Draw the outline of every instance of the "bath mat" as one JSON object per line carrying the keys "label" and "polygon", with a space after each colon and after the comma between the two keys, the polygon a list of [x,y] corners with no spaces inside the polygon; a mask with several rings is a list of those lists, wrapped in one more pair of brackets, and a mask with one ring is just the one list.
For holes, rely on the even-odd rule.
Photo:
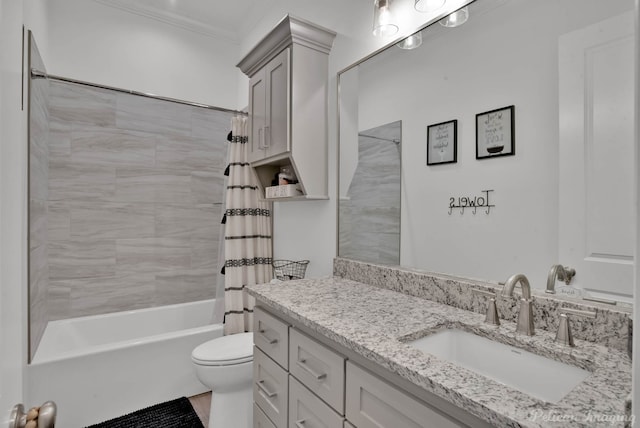
{"label": "bath mat", "polygon": [[92,425],[86,428],[204,428],[200,420],[189,401],[185,396],[177,399],[151,406],[111,420]]}

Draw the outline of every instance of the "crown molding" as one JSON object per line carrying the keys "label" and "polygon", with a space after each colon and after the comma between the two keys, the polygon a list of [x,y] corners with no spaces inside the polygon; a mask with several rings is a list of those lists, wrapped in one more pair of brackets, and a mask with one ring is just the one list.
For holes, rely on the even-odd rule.
{"label": "crown molding", "polygon": [[193,32],[217,39],[222,39],[235,44],[239,44],[240,40],[238,35],[232,31],[223,30],[196,20],[179,15],[163,9],[136,4],[133,2],[125,0],[94,0],[95,2],[131,13],[158,21],[167,24]]}
{"label": "crown molding", "polygon": [[335,32],[300,18],[288,14],[272,29],[270,33],[261,40],[237,65],[243,73],[250,77],[252,76],[286,47],[294,43],[322,52],[328,55],[331,49],[336,34]]}

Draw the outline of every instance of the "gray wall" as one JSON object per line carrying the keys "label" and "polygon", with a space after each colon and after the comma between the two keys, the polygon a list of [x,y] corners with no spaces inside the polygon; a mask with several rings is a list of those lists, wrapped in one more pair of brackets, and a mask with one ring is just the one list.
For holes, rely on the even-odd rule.
{"label": "gray wall", "polygon": [[49,280],[47,311],[51,320],[201,300],[215,297],[216,277],[219,271],[218,250],[227,146],[226,135],[230,128],[231,114],[72,84],[51,82],[50,111],[48,211],[49,215],[48,240]]}

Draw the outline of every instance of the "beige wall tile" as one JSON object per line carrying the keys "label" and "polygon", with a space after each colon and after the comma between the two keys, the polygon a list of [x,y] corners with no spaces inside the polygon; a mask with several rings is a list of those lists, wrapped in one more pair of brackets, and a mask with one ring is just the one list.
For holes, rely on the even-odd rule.
{"label": "beige wall tile", "polygon": [[70,240],[70,212],[67,203],[63,201],[57,202],[48,202],[48,239],[51,241],[66,240]]}
{"label": "beige wall tile", "polygon": [[189,136],[191,133],[191,107],[181,104],[158,100],[133,95],[118,93],[117,98],[116,122],[117,128],[151,132],[164,135],[180,135]]}
{"label": "beige wall tile", "polygon": [[115,274],[116,264],[116,247],[115,240],[75,239],[76,240],[58,241],[49,242],[48,249],[49,254],[50,276],[50,280],[67,280],[81,278],[92,278],[110,276]]}
{"label": "beige wall tile", "polygon": [[155,212],[155,228],[156,236],[163,237],[175,237],[196,238],[208,236],[213,236],[219,232],[220,228],[219,223],[221,219],[221,207],[212,205],[196,205],[192,206],[168,205],[156,205]]}
{"label": "beige wall tile", "polygon": [[51,81],[51,96],[49,102],[51,117],[55,120],[74,123],[90,124],[100,126],[115,126],[115,104],[116,100],[115,93],[111,91],[79,85],[60,82]]}
{"label": "beige wall tile", "polygon": [[191,265],[191,256],[192,252],[190,239],[180,238],[144,238],[142,239],[118,239],[116,242],[116,253],[117,267],[119,271],[153,273],[170,270],[181,269],[188,269]]}
{"label": "beige wall tile", "polygon": [[191,189],[191,171],[174,169],[170,170],[165,168],[140,168],[126,167],[117,169],[116,180],[116,192],[114,200],[118,201],[141,202],[152,202],[176,204],[187,204],[192,202]]}
{"label": "beige wall tile", "polygon": [[72,130],[71,149],[71,160],[87,165],[110,166],[134,166],[151,167],[155,165],[156,142],[160,137],[152,134],[112,128],[84,126],[80,127],[74,126]]}
{"label": "beige wall tile", "polygon": [[155,232],[154,221],[154,204],[102,202],[69,202],[71,221],[71,238],[109,239],[128,238],[140,238],[153,237]]}

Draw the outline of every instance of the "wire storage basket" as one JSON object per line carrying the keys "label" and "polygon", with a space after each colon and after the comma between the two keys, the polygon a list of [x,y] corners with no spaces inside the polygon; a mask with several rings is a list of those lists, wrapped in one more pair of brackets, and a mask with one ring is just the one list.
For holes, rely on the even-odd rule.
{"label": "wire storage basket", "polygon": [[282,281],[300,279],[304,278],[307,266],[309,264],[309,260],[294,261],[290,260],[273,260],[272,263],[274,277]]}

